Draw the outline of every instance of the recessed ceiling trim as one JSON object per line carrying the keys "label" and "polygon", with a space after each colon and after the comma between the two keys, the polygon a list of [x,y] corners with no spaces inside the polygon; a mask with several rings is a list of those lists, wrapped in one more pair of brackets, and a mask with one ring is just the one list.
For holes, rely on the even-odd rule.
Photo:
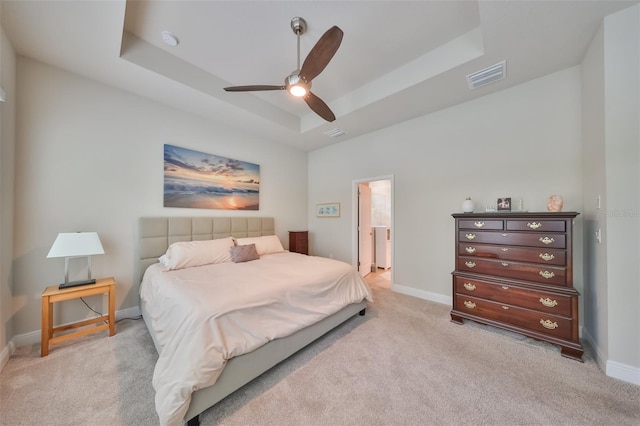
{"label": "recessed ceiling trim", "polygon": [[294,115],[275,107],[271,104],[255,96],[237,97],[226,94],[221,88],[230,84],[218,78],[205,71],[174,56],[165,50],[152,45],[125,30],[122,36],[120,58],[190,87],[191,88],[250,112],[262,119],[267,120],[293,131],[299,132],[299,119]]}
{"label": "recessed ceiling trim", "polygon": [[504,79],[506,76],[506,59],[496,64],[471,74],[467,75],[467,81],[469,89],[472,90],[485,86]]}
{"label": "recessed ceiling trim", "polygon": [[[373,81],[369,82],[330,102],[331,108],[338,118],[345,116],[412,87],[424,83],[430,79],[444,73],[472,60],[481,57],[484,53],[482,29],[477,27],[418,58],[397,68],[391,72]],[[302,125],[302,133],[323,124],[322,120],[308,120],[303,116]]]}

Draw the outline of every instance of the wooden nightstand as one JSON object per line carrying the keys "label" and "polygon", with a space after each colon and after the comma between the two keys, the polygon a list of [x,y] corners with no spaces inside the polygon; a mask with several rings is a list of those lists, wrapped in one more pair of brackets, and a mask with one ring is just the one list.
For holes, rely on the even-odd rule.
{"label": "wooden nightstand", "polygon": [[308,255],[308,231],[289,231],[289,251],[303,254]]}
{"label": "wooden nightstand", "polygon": [[[115,334],[115,279],[111,277],[97,280],[95,284],[59,289],[57,285],[47,287],[42,294],[42,318],[41,341],[41,357],[47,356],[49,352],[49,345],[60,342],[109,329],[109,337]],[[108,314],[99,317],[81,321],[56,327],[53,327],[53,307],[54,303],[98,294],[104,294],[108,295],[109,300]],[[64,331],[81,327],[85,328],[58,336],[54,336],[54,334]],[[94,327],[85,327],[99,322],[106,322]]]}

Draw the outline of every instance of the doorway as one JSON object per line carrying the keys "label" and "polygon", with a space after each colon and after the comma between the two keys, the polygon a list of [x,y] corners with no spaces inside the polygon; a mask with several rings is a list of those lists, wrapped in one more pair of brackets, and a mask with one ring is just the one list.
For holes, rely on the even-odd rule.
{"label": "doorway", "polygon": [[354,182],[354,216],[353,227],[354,243],[352,252],[353,264],[369,284],[392,289],[393,259],[393,175],[358,180]]}

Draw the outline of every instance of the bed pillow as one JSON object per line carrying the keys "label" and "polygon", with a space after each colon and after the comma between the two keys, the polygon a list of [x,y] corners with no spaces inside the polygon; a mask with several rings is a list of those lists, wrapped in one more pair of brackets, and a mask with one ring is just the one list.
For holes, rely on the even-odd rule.
{"label": "bed pillow", "polygon": [[230,252],[232,258],[235,263],[240,263],[259,259],[255,244],[248,244],[246,245],[239,245],[231,247]]}
{"label": "bed pillow", "polygon": [[159,262],[168,270],[180,269],[210,264],[228,262],[233,261],[229,249],[234,246],[234,241],[232,237],[228,237],[222,239],[195,241],[179,242],[171,244],[165,254],[159,258]]}
{"label": "bed pillow", "polygon": [[255,237],[243,238],[236,238],[236,244],[241,245],[255,244],[257,253],[260,256],[268,254],[283,252],[285,251],[279,239],[276,235],[272,235],[268,236]]}

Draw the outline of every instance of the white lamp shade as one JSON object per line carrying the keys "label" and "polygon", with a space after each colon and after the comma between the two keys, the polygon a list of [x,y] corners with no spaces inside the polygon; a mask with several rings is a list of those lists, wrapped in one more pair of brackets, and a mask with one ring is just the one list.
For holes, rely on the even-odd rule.
{"label": "white lamp shade", "polygon": [[100,240],[96,232],[77,232],[73,233],[59,233],[50,250],[46,258],[83,256],[88,256],[100,254],[105,254]]}

